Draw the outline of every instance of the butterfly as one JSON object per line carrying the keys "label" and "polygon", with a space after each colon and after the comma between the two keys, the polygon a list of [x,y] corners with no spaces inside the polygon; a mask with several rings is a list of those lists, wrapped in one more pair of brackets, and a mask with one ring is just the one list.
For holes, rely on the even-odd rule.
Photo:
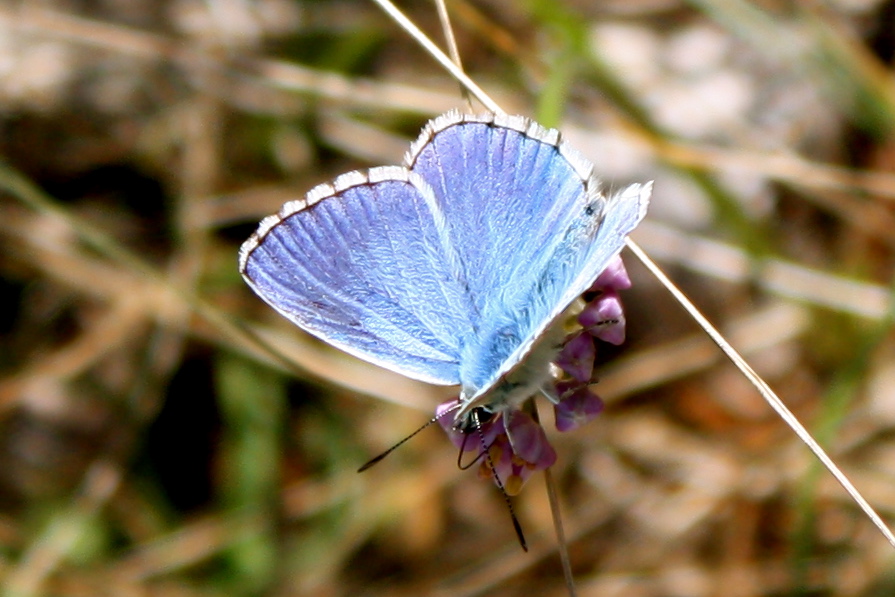
{"label": "butterfly", "polygon": [[602,193],[592,164],[564,141],[558,130],[547,129],[525,117],[494,113],[474,115],[451,111],[428,122],[399,165],[346,173],[309,191],[304,198],[286,203],[277,214],[265,218],[239,251],[239,270],[250,287],[267,303],[301,329],[358,358],[427,383],[461,386],[456,424],[469,426],[470,412],[482,408],[491,413],[510,408],[531,396],[550,374],[549,363],[558,349],[549,329],[623,248],[626,237],[645,216],[652,184],[633,184],[608,197]]}

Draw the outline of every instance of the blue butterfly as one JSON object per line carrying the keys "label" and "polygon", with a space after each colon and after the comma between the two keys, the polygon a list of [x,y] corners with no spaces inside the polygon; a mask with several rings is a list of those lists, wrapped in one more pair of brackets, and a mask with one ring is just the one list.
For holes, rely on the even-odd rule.
{"label": "blue butterfly", "polygon": [[480,407],[491,413],[515,406],[539,390],[550,375],[549,364],[558,349],[557,336],[548,331],[578,296],[585,292],[623,247],[626,237],[645,216],[652,184],[634,184],[607,198],[602,193],[591,163],[562,140],[560,133],[520,116],[497,114],[472,115],[450,112],[430,121],[405,156],[404,165],[349,172],[314,188],[302,199],[286,203],[278,214],[265,218],[240,250],[239,269],[247,283],[267,303],[303,330],[354,356],[426,383],[462,386],[456,424],[469,424],[469,413]]}

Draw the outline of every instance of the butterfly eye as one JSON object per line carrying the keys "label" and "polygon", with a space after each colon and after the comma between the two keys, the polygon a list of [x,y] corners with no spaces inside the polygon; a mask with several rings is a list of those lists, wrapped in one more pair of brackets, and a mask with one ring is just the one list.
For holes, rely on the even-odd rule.
{"label": "butterfly eye", "polygon": [[484,406],[480,406],[473,409],[454,427],[459,431],[465,434],[469,434],[477,432],[482,426],[492,421],[496,413]]}

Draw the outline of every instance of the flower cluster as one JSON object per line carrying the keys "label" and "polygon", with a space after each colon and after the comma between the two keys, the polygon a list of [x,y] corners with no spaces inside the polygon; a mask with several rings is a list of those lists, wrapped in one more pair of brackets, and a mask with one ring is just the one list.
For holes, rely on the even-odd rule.
{"label": "flower cluster", "polygon": [[[625,319],[618,291],[629,288],[631,283],[621,259],[618,255],[584,295],[585,306],[578,315],[574,331],[567,335],[553,364],[557,375],[542,391],[553,402],[556,428],[562,432],[573,430],[595,418],[603,409],[603,401],[590,388],[597,351],[597,340],[617,345],[625,340]],[[556,460],[556,453],[548,441],[544,430],[529,414],[518,408],[507,408],[493,414],[481,408],[475,414],[479,419],[473,429],[454,428],[454,418],[449,412],[458,409],[458,398],[439,405],[435,416],[455,445],[463,451],[481,451],[485,445],[488,454],[483,456],[479,472],[481,477],[498,479],[509,495],[515,495],[534,472],[552,466]]]}

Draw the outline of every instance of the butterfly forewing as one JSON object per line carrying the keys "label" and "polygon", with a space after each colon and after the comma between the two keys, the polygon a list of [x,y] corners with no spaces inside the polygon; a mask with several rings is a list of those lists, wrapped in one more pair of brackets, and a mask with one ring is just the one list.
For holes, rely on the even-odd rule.
{"label": "butterfly forewing", "polygon": [[368,174],[352,173],[311,191],[304,202],[291,204],[265,222],[245,244],[241,253],[241,272],[257,294],[296,325],[351,354],[416,379],[439,384],[458,384],[459,348],[457,330],[469,329],[467,294],[458,284],[456,274],[448,268],[453,259],[427,184],[401,167],[372,169]]}

